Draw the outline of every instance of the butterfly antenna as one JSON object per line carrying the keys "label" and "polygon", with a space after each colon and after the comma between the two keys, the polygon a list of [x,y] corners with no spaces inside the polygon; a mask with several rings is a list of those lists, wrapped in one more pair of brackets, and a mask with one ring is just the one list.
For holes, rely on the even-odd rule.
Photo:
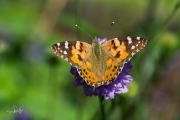
{"label": "butterfly antenna", "polygon": [[86,32],[77,25],[74,25],[86,34],[93,39],[93,37],[91,36]]}
{"label": "butterfly antenna", "polygon": [[112,22],[110,26],[103,31],[101,35],[102,35],[109,30],[112,25],[114,25],[115,22]]}

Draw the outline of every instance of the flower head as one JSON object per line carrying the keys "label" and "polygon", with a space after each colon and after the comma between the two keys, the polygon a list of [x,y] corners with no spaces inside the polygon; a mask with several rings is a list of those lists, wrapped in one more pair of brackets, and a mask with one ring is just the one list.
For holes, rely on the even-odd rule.
{"label": "flower head", "polygon": [[[102,85],[94,89],[94,87],[87,84],[83,78],[81,77],[77,71],[76,67],[73,67],[72,65],[70,72],[74,75],[76,79],[75,78],[74,85],[77,86],[83,86],[84,92],[86,96],[105,96],[106,99],[114,99],[115,95],[118,94],[124,93],[128,92],[128,88],[126,87],[126,83],[127,84],[131,83],[133,79],[129,74],[132,70],[132,66],[130,62],[126,62],[128,63],[125,63],[123,68],[122,70],[115,80],[113,80],[110,84],[106,85]],[[108,40],[106,38],[102,39],[98,38],[99,43],[102,43]]]}

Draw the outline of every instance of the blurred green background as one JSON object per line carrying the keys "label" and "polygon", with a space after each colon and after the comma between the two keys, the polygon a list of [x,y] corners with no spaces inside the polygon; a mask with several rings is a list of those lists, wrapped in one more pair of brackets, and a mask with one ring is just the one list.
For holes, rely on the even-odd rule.
{"label": "blurred green background", "polygon": [[[180,12],[179,8],[180,4],[180,0],[104,0],[28,0],[0,0],[0,120],[89,120],[93,119],[97,120],[101,119],[100,105],[98,97],[85,97],[82,87],[73,87],[74,77],[69,73],[70,65],[62,59],[54,55],[50,47],[55,43],[68,40],[78,40],[90,43],[92,42],[91,38],[75,27],[76,24],[93,37],[107,38],[109,39],[117,37],[130,36],[140,36],[148,39],[148,43],[146,47],[132,58],[133,70],[131,74],[134,79],[132,83],[128,85],[129,92],[125,94],[116,95],[115,99],[111,100],[106,100],[104,104],[106,119],[109,120],[180,120]],[[13,111],[13,104],[18,107],[23,106],[23,114],[13,113],[8,113],[6,110]],[[110,27],[111,21],[116,23]]]}

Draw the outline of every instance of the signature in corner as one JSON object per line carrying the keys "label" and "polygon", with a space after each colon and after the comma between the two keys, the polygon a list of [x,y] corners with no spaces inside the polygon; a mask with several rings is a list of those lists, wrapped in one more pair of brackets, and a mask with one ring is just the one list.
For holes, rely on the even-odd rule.
{"label": "signature in corner", "polygon": [[20,106],[19,108],[14,105],[13,106],[14,110],[12,111],[7,110],[8,113],[17,113],[21,114],[23,111],[22,107],[23,109],[23,106]]}

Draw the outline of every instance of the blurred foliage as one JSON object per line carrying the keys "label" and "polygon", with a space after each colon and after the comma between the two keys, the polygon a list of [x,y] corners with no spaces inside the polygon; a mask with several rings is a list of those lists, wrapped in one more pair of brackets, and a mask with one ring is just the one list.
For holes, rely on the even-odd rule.
{"label": "blurred foliage", "polygon": [[[114,0],[93,0],[89,1],[83,0],[62,0],[58,1],[54,0],[15,0],[1,0],[0,3],[0,120],[30,120],[34,119],[41,120],[57,120],[61,119],[68,120],[80,120],[101,119],[100,104],[97,97],[85,97],[82,87],[74,87],[73,82],[75,78],[69,73],[70,65],[65,61],[55,56],[50,47],[57,42],[69,40],[80,40],[91,43],[91,38],[75,27],[76,24],[93,37],[110,38],[126,36],[140,36],[148,39],[148,46],[132,58],[133,70],[132,75],[134,79],[133,83],[128,85],[129,92],[125,94],[116,95],[115,99],[104,101],[105,117],[108,120],[180,120],[180,95],[179,97],[180,76],[180,9],[179,11],[180,4],[179,0],[149,0],[146,1],[142,0],[135,1],[131,0],[122,1]],[[8,113],[7,110],[13,110],[13,104],[18,107],[23,106],[23,114],[13,113]],[[115,25],[108,27],[114,21]]]}

